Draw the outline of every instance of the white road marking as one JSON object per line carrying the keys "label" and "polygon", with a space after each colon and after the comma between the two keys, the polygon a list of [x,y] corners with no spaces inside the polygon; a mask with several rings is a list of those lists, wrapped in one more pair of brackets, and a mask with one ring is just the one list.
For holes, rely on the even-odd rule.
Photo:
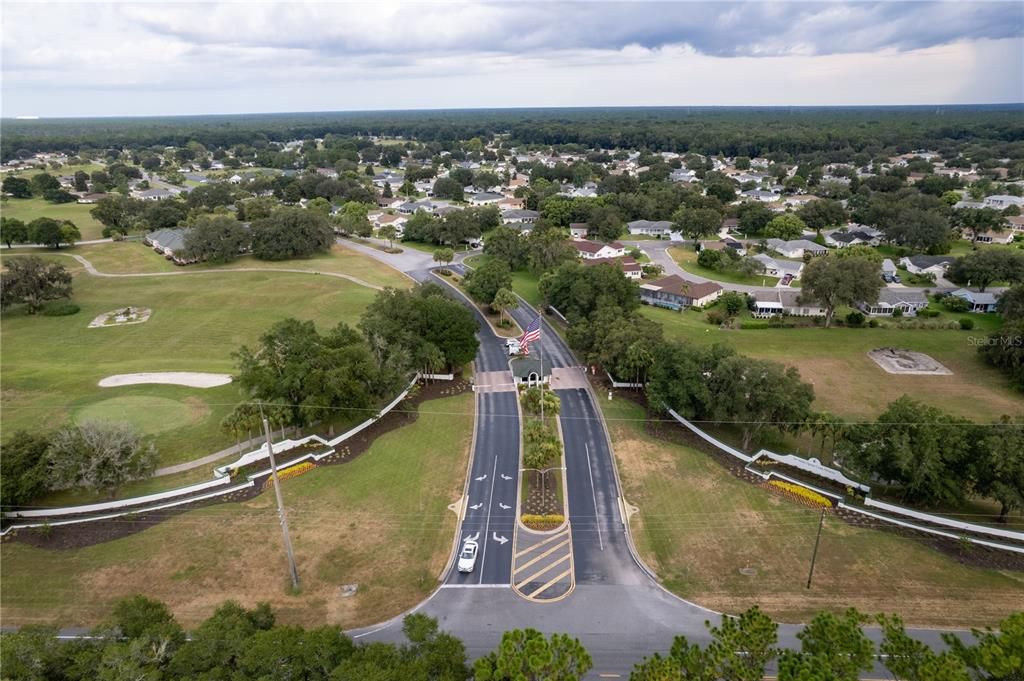
{"label": "white road marking", "polygon": [[[487,543],[485,541],[481,555],[480,578],[482,584],[483,570],[485,564]],[[489,527],[491,516],[491,506],[488,502],[488,512],[485,527],[485,536],[490,532]],[[493,498],[493,491],[496,477],[492,476],[489,498],[489,503]],[[495,457],[494,466],[494,472],[496,475],[497,457]],[[486,473],[484,477],[486,478]]]}
{"label": "white road marking", "polygon": [[598,531],[600,548],[603,552],[603,538],[600,526],[600,520],[598,512],[598,505],[596,499],[596,493],[593,476],[589,453],[589,448],[588,443],[585,443],[586,457],[591,484],[592,493],[592,497],[594,505],[595,515],[595,525]]}

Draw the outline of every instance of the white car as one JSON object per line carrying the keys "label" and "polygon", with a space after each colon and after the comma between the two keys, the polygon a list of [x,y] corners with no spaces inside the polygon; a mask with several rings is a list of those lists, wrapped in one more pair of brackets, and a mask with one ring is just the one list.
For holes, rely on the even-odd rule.
{"label": "white car", "polygon": [[521,346],[519,340],[515,338],[511,338],[506,340],[506,346],[507,352],[509,356],[514,356],[520,354],[521,350]]}
{"label": "white car", "polygon": [[460,573],[471,573],[474,569],[479,547],[477,542],[473,539],[467,537],[464,541],[462,548],[458,558],[457,568]]}

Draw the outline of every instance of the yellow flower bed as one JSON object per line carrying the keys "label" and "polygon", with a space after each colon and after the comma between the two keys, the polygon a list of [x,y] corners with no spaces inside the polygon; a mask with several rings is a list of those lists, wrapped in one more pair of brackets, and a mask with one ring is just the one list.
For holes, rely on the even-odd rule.
{"label": "yellow flower bed", "polygon": [[556,527],[562,524],[565,520],[564,514],[522,514],[521,519],[524,524],[532,529],[547,529]]}
{"label": "yellow flower bed", "polygon": [[[316,468],[316,463],[306,461],[283,469],[278,470],[278,479],[283,480],[296,477]],[[273,476],[269,476],[263,486],[263,490],[273,486]]]}
{"label": "yellow flower bed", "polygon": [[831,500],[821,494],[800,485],[780,480],[771,480],[767,484],[782,491],[788,495],[796,498],[796,500],[809,503],[813,505],[821,507],[832,508],[833,504]]}

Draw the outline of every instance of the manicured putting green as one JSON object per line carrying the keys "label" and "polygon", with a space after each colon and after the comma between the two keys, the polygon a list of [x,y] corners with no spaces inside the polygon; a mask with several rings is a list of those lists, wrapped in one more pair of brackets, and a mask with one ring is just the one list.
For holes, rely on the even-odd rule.
{"label": "manicured putting green", "polygon": [[153,434],[195,424],[202,419],[206,410],[202,402],[197,402],[195,406],[191,406],[185,402],[163,397],[147,396],[119,396],[86,405],[75,412],[75,420],[80,421],[89,419],[113,421],[127,421],[143,433]]}

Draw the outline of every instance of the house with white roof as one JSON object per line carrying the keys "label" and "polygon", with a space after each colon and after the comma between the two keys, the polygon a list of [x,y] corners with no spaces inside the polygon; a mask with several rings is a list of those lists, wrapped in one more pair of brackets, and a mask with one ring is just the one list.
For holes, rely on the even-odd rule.
{"label": "house with white roof", "polygon": [[768,247],[782,256],[788,258],[802,258],[806,252],[814,256],[819,256],[826,255],[828,251],[827,247],[806,239],[787,240],[783,240],[775,238],[771,238],[766,241]]}
{"label": "house with white roof", "polygon": [[768,318],[781,315],[820,317],[825,316],[825,309],[816,302],[802,301],[800,291],[786,288],[776,288],[768,290],[758,290],[753,293],[755,303],[751,315],[757,318]]}
{"label": "house with white roof", "polygon": [[610,243],[606,243],[584,240],[572,240],[570,243],[582,259],[586,260],[608,258],[620,258],[625,256],[625,248],[621,243],[614,241]]}
{"label": "house with white roof", "polygon": [[660,238],[668,236],[674,229],[673,223],[669,221],[638,220],[627,223],[627,227],[630,234],[637,235],[655,236]]}
{"label": "house with white roof", "polygon": [[902,316],[916,316],[918,311],[928,306],[928,299],[922,290],[903,287],[901,288],[882,288],[879,292],[878,299],[875,303],[860,302],[857,306],[864,314],[871,316],[891,316],[898,310]]}
{"label": "house with white roof", "polygon": [[781,278],[789,275],[794,279],[799,278],[805,263],[774,258],[765,254],[758,254],[751,257],[764,265],[766,275]]}

